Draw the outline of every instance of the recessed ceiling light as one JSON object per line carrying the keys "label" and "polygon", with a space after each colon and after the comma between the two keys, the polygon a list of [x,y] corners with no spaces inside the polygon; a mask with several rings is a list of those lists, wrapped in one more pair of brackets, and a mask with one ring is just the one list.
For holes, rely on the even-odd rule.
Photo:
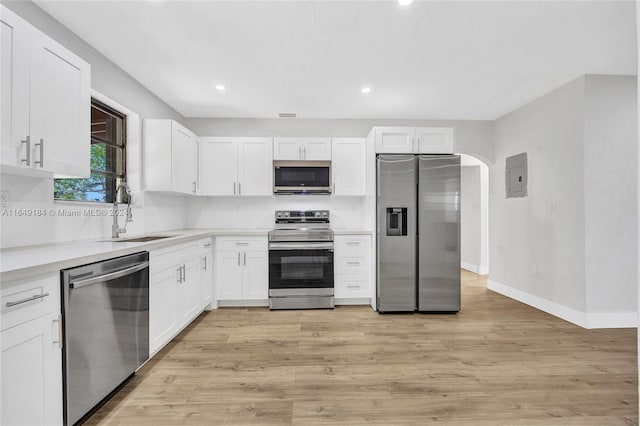
{"label": "recessed ceiling light", "polygon": [[215,86],[216,90],[220,91],[224,91],[226,90],[225,86],[221,85],[217,85]]}
{"label": "recessed ceiling light", "polygon": [[412,0],[398,0],[398,4],[401,6],[406,6],[412,3],[414,1]]}
{"label": "recessed ceiling light", "polygon": [[371,92],[371,88],[369,87],[362,87],[361,89],[361,93],[366,94],[370,93]]}

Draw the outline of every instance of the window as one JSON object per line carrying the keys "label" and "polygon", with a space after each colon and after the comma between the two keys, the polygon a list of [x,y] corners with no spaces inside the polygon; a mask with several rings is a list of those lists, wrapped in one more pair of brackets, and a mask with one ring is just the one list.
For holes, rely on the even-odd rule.
{"label": "window", "polygon": [[[93,99],[91,105],[91,114],[90,163],[91,173],[89,178],[83,179],[54,179],[54,198],[58,200],[81,201],[109,203],[113,203],[117,186],[121,182],[126,180],[126,155],[125,151],[126,145],[126,116]],[[124,191],[120,191],[121,197]]]}

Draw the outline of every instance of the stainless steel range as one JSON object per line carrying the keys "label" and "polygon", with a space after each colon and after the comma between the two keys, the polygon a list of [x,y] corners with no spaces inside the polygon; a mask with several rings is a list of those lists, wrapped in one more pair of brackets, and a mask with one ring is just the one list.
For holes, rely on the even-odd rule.
{"label": "stainless steel range", "polygon": [[297,309],[334,308],[334,301],[333,231],[329,228],[330,218],[329,210],[299,211],[280,211],[275,212],[275,229],[269,232],[269,301],[270,309]]}

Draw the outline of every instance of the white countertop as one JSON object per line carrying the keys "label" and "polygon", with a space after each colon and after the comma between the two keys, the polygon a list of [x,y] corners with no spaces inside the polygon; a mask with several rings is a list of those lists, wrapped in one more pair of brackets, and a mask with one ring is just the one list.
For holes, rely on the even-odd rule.
{"label": "white countertop", "polygon": [[[211,236],[235,236],[266,235],[270,229],[181,229],[143,234],[147,236],[156,236],[172,235],[168,238],[146,242],[124,242],[110,239],[98,240],[82,240],[20,247],[8,248],[0,250],[0,281],[5,282],[26,276],[52,272],[67,268],[125,255],[141,251],[147,251]],[[335,235],[371,235],[373,231],[365,230],[341,229],[334,229]],[[120,238],[124,240],[137,237],[134,235],[128,235]]]}
{"label": "white countertop", "polygon": [[[10,248],[0,250],[0,281],[4,282],[30,275],[45,273],[142,251],[152,250],[210,236],[266,235],[269,229],[255,229],[251,230],[241,229],[182,229],[144,234],[145,235],[169,235],[173,237],[147,242],[121,242],[108,239],[102,240],[82,240],[20,247]],[[134,235],[128,235],[120,238],[124,240],[137,237]]]}

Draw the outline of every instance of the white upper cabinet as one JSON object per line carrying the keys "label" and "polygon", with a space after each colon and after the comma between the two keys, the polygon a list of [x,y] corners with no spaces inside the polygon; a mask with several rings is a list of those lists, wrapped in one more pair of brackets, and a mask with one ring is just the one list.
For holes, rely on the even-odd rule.
{"label": "white upper cabinet", "polygon": [[432,154],[445,154],[454,152],[454,145],[453,128],[435,127],[421,127],[417,128],[409,127],[374,127],[375,139],[376,153],[399,153]]}
{"label": "white upper cabinet", "polygon": [[175,192],[187,194],[196,194],[198,185],[198,139],[191,131],[173,120],[165,119],[146,119],[144,123],[143,133],[144,137],[144,175],[145,189],[149,191],[160,191]]}
{"label": "white upper cabinet", "polygon": [[454,135],[453,128],[435,127],[420,127],[415,129],[416,153],[433,154],[454,154]]}
{"label": "white upper cabinet", "polygon": [[76,177],[88,177],[90,169],[90,65],[61,45],[39,31],[4,7],[2,7],[2,54],[2,141],[1,146],[2,164],[10,167],[8,171],[19,172],[21,168]]}
{"label": "white upper cabinet", "polygon": [[331,138],[321,137],[310,137],[306,138],[296,137],[274,137],[273,142],[274,147],[273,154],[273,160],[325,160],[329,161],[332,157],[331,148]]}
{"label": "white upper cabinet", "polygon": [[273,160],[298,160],[302,159],[302,147],[303,145],[302,138],[296,137],[273,137]]}
{"label": "white upper cabinet", "polygon": [[237,177],[238,173],[237,150],[237,138],[209,137],[201,137],[201,172],[200,176],[201,184],[201,195],[236,195],[237,191]]}
{"label": "white upper cabinet", "polygon": [[410,127],[375,127],[375,135],[376,153],[412,153],[414,150],[414,128]]}
{"label": "white upper cabinet", "polygon": [[273,195],[272,174],[272,138],[204,137],[200,140],[202,144],[201,165],[201,195],[231,195],[254,196]]}
{"label": "white upper cabinet", "polygon": [[356,196],[362,196],[366,195],[366,139],[362,138],[332,138],[332,167],[333,189],[333,195]]}

